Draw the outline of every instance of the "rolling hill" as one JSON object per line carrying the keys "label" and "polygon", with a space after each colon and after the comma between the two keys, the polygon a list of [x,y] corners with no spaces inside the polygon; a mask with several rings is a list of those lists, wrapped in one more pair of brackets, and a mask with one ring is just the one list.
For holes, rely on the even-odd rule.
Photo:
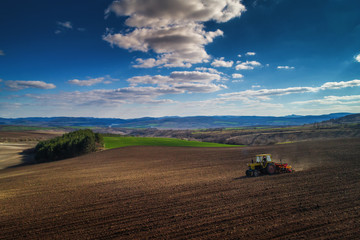
{"label": "rolling hill", "polygon": [[66,126],[81,127],[108,127],[131,128],[147,128],[170,129],[187,129],[210,128],[225,128],[251,126],[291,126],[309,124],[343,117],[348,115],[351,113],[332,113],[334,114],[320,115],[311,115],[303,116],[293,115],[280,117],[268,116],[211,116],[171,117],[149,118],[151,117],[132,119],[104,118],[76,117],[51,117],[47,118],[43,117],[21,118],[0,118],[0,125],[36,126],[47,127],[62,127]]}

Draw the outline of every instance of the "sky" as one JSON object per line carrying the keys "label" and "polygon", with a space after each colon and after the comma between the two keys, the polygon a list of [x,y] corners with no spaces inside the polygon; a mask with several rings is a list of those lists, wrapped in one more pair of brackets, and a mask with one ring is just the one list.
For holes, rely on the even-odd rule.
{"label": "sky", "polygon": [[360,1],[354,0],[184,0],[65,0],[59,1],[37,0],[0,0],[0,118],[68,116],[73,117],[122,118],[217,115],[256,116],[315,115],[339,112],[360,113]]}

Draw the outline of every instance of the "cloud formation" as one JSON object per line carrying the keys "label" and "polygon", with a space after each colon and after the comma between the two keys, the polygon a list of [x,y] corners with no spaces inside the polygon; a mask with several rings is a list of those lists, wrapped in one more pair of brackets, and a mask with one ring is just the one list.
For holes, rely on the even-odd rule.
{"label": "cloud formation", "polygon": [[[116,105],[130,103],[157,103],[172,102],[172,100],[166,99],[155,99],[161,95],[172,94],[178,94],[184,92],[173,88],[163,87],[124,87],[126,88],[112,89],[100,89],[89,91],[82,92],[78,91],[70,92],[65,92],[57,94],[48,94],[38,95],[28,94],[25,96],[32,98],[48,103],[55,105],[92,105]],[[61,102],[55,101],[55,99],[61,99]]]}
{"label": "cloud formation", "polygon": [[233,75],[232,73],[232,78],[238,78],[236,79],[241,78],[245,77],[241,74],[235,73]]}
{"label": "cloud formation", "polygon": [[167,67],[190,67],[192,64],[206,62],[210,57],[205,50],[205,45],[210,44],[216,37],[224,35],[220,28],[215,31],[205,31],[203,23],[212,20],[219,23],[226,22],[233,18],[238,17],[245,11],[245,7],[241,4],[240,0],[228,0],[208,1],[196,0],[192,1],[174,0],[154,0],[150,1],[146,0],[124,0],[120,1],[114,1],[105,12],[106,16],[114,12],[118,16],[127,17],[125,23],[129,28],[130,32],[118,33],[113,33],[110,31],[103,35],[103,39],[113,45],[132,51],[138,51],[147,52],[152,51],[157,55],[156,58],[150,58],[146,59],[138,58],[134,67],[138,67],[149,68],[158,66]]}
{"label": "cloud formation", "polygon": [[359,54],[354,57],[357,62],[360,62],[360,54]]}
{"label": "cloud formation", "polygon": [[293,87],[278,89],[270,89],[248,90],[239,92],[227,93],[218,95],[221,96],[223,100],[231,101],[255,99],[268,100],[273,96],[279,96],[300,93],[306,93],[322,91],[327,90],[339,89],[351,87],[360,87],[360,80],[355,79],[350,81],[344,82],[345,81],[337,82],[327,82],[319,87]]}
{"label": "cloud formation", "polygon": [[277,69],[284,69],[288,70],[295,69],[295,67],[291,66],[277,66]]}
{"label": "cloud formation", "polygon": [[74,29],[81,32],[85,31],[87,29],[80,27],[74,28],[73,23],[69,21],[63,21],[65,22],[58,21],[56,22],[57,26],[57,29],[55,30],[55,34],[59,34],[65,32],[69,30],[73,30]]}
{"label": "cloud formation", "polygon": [[174,71],[168,76],[157,75],[153,76],[146,75],[133,77],[127,80],[132,87],[142,85],[156,85],[160,87],[164,87],[171,88],[175,89],[184,93],[185,91],[195,93],[208,93],[218,91],[227,87],[222,84],[216,84],[212,82],[216,81],[220,81],[221,77],[219,74],[215,73],[195,71]]}
{"label": "cloud formation", "polygon": [[248,52],[244,55],[249,56],[253,56],[257,54],[254,52]]}
{"label": "cloud formation", "polygon": [[232,61],[226,61],[225,62],[224,57],[219,58],[221,59],[215,59],[211,64],[211,66],[216,67],[225,67],[229,68],[232,67],[234,62]]}
{"label": "cloud formation", "polygon": [[107,84],[111,83],[114,79],[112,79],[108,76],[105,77],[91,78],[87,80],[82,80],[76,79],[70,80],[68,81],[71,85],[72,84],[80,86],[91,86],[99,83],[103,83]]}
{"label": "cloud formation", "polygon": [[252,70],[256,67],[262,66],[261,65],[261,63],[256,61],[248,61],[244,62],[238,62],[238,66],[237,64],[235,68],[237,70]]}
{"label": "cloud formation", "polygon": [[[199,71],[174,71],[168,76],[157,75],[153,76],[148,75],[142,76],[137,76],[127,79],[130,85],[129,87],[114,89],[100,89],[89,91],[84,91],[64,92],[57,94],[43,94],[39,95],[27,94],[26,97],[28,97],[51,104],[62,104],[66,106],[70,104],[79,105],[117,105],[137,103],[148,104],[173,103],[174,101],[170,99],[166,99],[159,98],[165,95],[181,94],[188,93],[209,93],[218,91],[228,87],[225,85],[216,83],[214,82],[223,81],[221,75],[217,73],[203,72]],[[86,80],[81,80],[75,79],[68,82],[82,86],[90,86],[97,83],[103,82],[108,77],[102,77]],[[61,103],[57,103],[56,99],[61,99]]]}
{"label": "cloud formation", "polygon": [[71,29],[73,28],[72,23],[69,21],[62,22],[58,21],[57,20],[57,24],[62,27],[64,28]]}
{"label": "cloud formation", "polygon": [[5,85],[11,89],[14,90],[20,90],[28,88],[49,89],[57,88],[56,87],[54,84],[50,83],[46,83],[42,81],[17,81],[7,80],[9,81],[5,81]]}
{"label": "cloud formation", "polygon": [[345,105],[354,104],[360,104],[360,95],[352,95],[348,96],[325,96],[324,98],[320,99],[293,102],[293,104],[320,104],[324,105],[343,104],[347,104]]}

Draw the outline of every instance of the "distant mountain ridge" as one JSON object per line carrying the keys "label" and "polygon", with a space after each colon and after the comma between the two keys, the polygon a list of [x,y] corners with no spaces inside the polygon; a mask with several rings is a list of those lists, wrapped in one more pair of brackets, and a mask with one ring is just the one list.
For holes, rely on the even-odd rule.
{"label": "distant mountain ridge", "polygon": [[107,127],[130,128],[148,128],[171,129],[186,129],[209,128],[229,128],[263,126],[291,126],[309,124],[335,119],[351,115],[351,113],[331,113],[333,114],[319,115],[309,115],[305,116],[293,115],[280,117],[268,116],[213,116],[169,117],[164,117],[154,118],[150,117],[131,119],[105,118],[79,117],[41,117],[19,118],[0,118],[0,125],[38,126],[45,127],[62,127],[66,126],[77,127]]}

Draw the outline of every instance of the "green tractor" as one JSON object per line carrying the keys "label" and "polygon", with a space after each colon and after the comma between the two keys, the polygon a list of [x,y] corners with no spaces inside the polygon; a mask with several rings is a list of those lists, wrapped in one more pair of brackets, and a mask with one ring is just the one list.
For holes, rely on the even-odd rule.
{"label": "green tractor", "polygon": [[283,162],[277,163],[272,161],[272,159],[271,154],[260,154],[256,155],[256,161],[248,164],[248,170],[246,170],[246,176],[251,177],[256,177],[260,175],[261,174],[267,174],[271,175],[277,173],[289,173],[293,172],[292,167],[286,163],[281,163]]}

